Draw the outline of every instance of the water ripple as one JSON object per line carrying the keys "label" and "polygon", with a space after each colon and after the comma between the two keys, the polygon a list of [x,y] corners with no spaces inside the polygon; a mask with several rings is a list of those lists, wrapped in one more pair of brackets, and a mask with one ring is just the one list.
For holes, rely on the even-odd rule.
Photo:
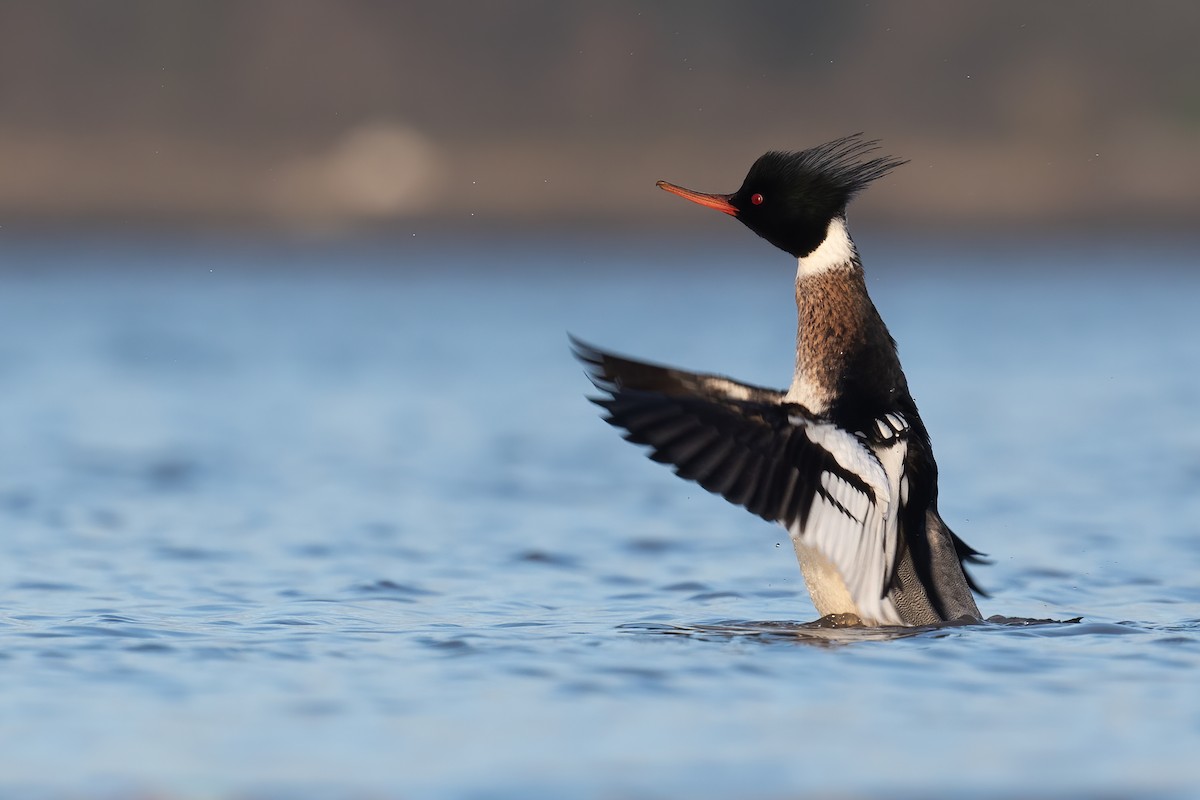
{"label": "water ripple", "polygon": [[[994,593],[980,607],[1013,615],[970,625],[879,629],[796,622],[814,614],[783,533],[685,484],[617,439],[581,396],[588,388],[562,342],[567,326],[638,352],[773,383],[789,373],[790,277],[719,269],[688,285],[687,317],[744,324],[683,326],[659,305],[679,292],[679,276],[637,269],[637,293],[597,268],[589,279],[524,275],[512,269],[411,276],[402,263],[411,252],[378,247],[376,268],[351,279],[339,269],[220,270],[231,254],[216,248],[135,276],[102,259],[87,273],[0,279],[0,388],[7,424],[0,426],[0,662],[3,666],[0,796],[38,796],[11,787],[49,785],[53,797],[202,796],[338,796],[317,790],[361,779],[365,796],[479,797],[634,796],[1139,796],[1199,785],[1200,551],[1195,416],[1200,370],[1189,369],[1200,334],[1195,273],[1182,270],[1167,283],[1054,280],[1039,271],[1037,285],[976,274],[968,251],[952,281],[922,277],[919,263],[881,289],[940,456],[943,513],[960,534],[995,560],[977,575]],[[564,261],[603,258],[571,248]]]}

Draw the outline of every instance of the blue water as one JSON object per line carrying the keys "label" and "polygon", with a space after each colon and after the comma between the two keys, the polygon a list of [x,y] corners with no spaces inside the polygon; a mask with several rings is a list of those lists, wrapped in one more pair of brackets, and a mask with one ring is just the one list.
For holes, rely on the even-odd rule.
{"label": "blue water", "polygon": [[961,535],[995,562],[975,573],[991,593],[984,614],[1084,621],[1025,627],[983,624],[896,636],[796,628],[814,616],[784,533],[676,478],[615,435],[582,398],[589,386],[567,351],[566,330],[614,350],[776,386],[788,381],[794,321],[788,261],[743,234],[692,248],[666,241],[332,242],[276,244],[217,241],[25,240],[0,245],[0,795],[16,797],[293,797],[646,798],[1195,796],[1200,776],[1200,245],[862,241],[873,293],[896,338],[940,459],[942,513]]}

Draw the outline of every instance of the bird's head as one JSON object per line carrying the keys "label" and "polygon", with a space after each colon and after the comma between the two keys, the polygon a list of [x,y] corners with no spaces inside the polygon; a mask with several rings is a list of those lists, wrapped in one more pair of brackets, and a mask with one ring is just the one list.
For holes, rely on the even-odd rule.
{"label": "bird's head", "polygon": [[864,141],[861,134],[854,134],[803,151],[789,152],[772,151],[761,156],[751,167],[739,189],[731,194],[708,194],[686,189],[664,181],[657,182],[659,187],[699,204],[730,214],[768,242],[798,258],[810,255],[824,240],[831,221],[844,216],[850,200],[870,183],[905,162],[883,156],[866,158],[878,149],[878,141]]}

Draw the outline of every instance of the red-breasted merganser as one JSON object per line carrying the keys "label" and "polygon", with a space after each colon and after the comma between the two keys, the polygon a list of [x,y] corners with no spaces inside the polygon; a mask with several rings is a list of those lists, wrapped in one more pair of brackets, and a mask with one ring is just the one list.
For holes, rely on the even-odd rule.
{"label": "red-breasted merganser", "polygon": [[879,145],[856,134],[798,152],[768,152],[754,163],[736,193],[706,194],[659,181],[659,188],[732,216],[772,244],[799,259],[795,286],[798,320],[795,372],[789,390],[780,391],[619,357],[573,339],[574,349],[604,397],[593,399],[631,442],[649,446],[651,459],[673,465],[677,474],[789,531],[812,602],[821,615],[851,615],[865,625],[923,625],[981,617],[971,591],[982,593],[963,569],[964,561],[978,561],[979,554],[951,532],[937,511],[937,470],[928,434],[909,391],[894,342],[867,292],[860,258],[846,228],[846,208],[855,194],[905,161],[874,155]]}

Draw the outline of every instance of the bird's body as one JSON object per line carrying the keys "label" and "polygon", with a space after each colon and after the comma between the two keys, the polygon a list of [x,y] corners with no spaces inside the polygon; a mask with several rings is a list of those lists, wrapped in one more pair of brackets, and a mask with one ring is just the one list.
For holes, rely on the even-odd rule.
{"label": "bird's body", "polygon": [[755,163],[738,192],[730,195],[706,195],[659,182],[666,190],[732,215],[798,260],[795,286],[798,320],[795,372],[788,390],[779,391],[622,358],[575,341],[575,347],[596,386],[608,396],[596,401],[632,442],[651,446],[652,459],[674,465],[678,474],[788,530],[814,604],[821,615],[852,615],[866,625],[922,625],[980,616],[962,562],[978,556],[944,524],[937,511],[937,469],[927,432],[908,389],[894,342],[868,295],[859,256],[845,226],[845,207],[855,193],[902,162],[879,158],[862,160],[875,146],[854,135],[798,153],[768,153]]}

